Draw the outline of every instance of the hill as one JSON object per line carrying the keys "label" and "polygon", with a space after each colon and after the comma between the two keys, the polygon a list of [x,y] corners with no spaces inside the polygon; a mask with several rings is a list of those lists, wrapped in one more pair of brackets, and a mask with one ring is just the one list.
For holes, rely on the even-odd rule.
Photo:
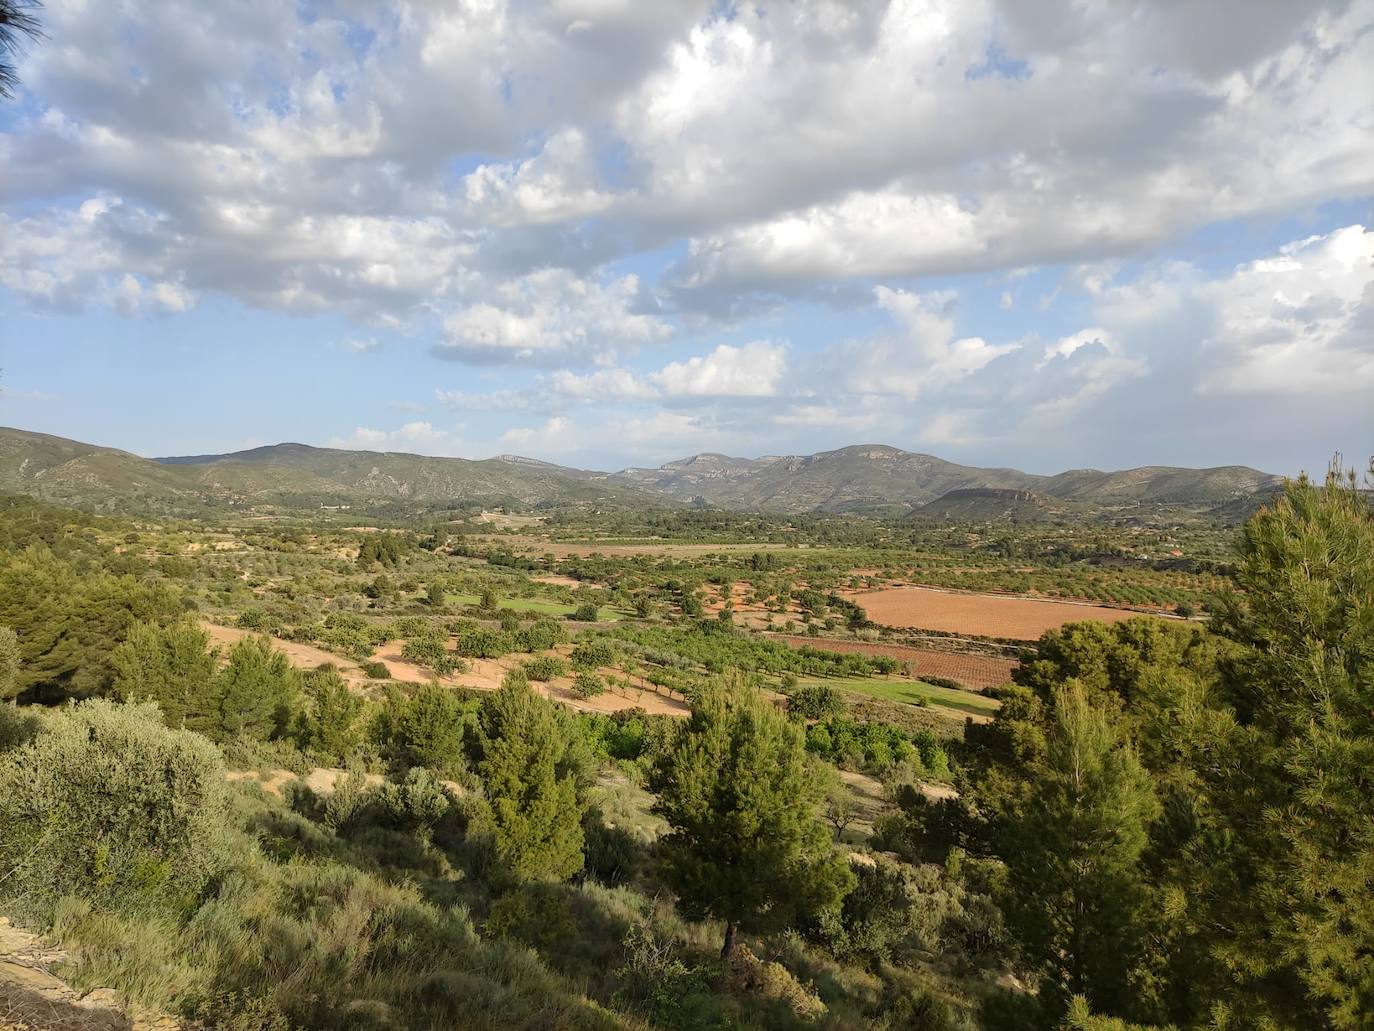
{"label": "hill", "polygon": [[298,509],[346,507],[366,510],[480,505],[485,507],[552,508],[583,504],[643,504],[651,499],[636,490],[580,477],[577,471],[510,456],[479,461],[386,452],[351,451],[288,443],[227,454],[148,459],[122,451],[11,428],[0,428],[0,490],[83,508],[181,515],[265,506]]}
{"label": "hill", "polygon": [[[633,469],[612,475],[611,481],[643,486],[681,501],[736,509],[781,512],[856,512],[904,514],[960,491],[1032,492],[1040,497],[1101,508],[1128,508],[1149,505],[1211,508],[1273,488],[1282,478],[1237,465],[1207,469],[1148,467],[1114,472],[1075,470],[1046,477],[1012,469],[970,467],[884,445],[858,445],[811,455],[741,459],[715,454],[699,455],[666,464],[656,470]],[[956,495],[950,504],[973,502],[973,497]]]}
{"label": "hill", "polygon": [[1240,466],[1199,469],[1148,467],[1115,472],[1075,470],[1046,477],[1006,468],[970,467],[884,445],[858,445],[810,455],[739,458],[713,453],[699,454],[652,469],[634,468],[611,474],[570,468],[512,455],[483,460],[314,447],[288,442],[234,453],[148,459],[122,451],[21,430],[0,428],[0,492],[30,495],[50,502],[100,510],[182,514],[265,507],[307,510],[323,507],[402,512],[449,506],[511,507],[526,510],[585,505],[693,505],[782,514],[845,513],[897,516],[919,513],[939,518],[1036,518],[1070,510],[1084,514],[1185,508],[1202,513],[1246,510],[1253,495],[1275,489],[1281,478]]}

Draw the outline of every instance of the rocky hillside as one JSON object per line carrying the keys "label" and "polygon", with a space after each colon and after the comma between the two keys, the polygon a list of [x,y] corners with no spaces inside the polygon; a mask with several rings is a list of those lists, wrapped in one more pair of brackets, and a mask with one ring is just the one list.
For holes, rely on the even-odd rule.
{"label": "rocky hillside", "polygon": [[640,485],[681,501],[738,509],[786,512],[909,512],[954,494],[952,502],[969,503],[973,498],[955,492],[992,490],[1030,493],[1064,502],[1082,502],[1092,507],[1126,507],[1143,504],[1213,507],[1274,487],[1281,478],[1240,466],[1206,469],[1150,467],[1114,472],[1075,470],[1051,476],[1028,474],[1014,469],[969,467],[883,445],[859,445],[811,455],[741,459],[715,454],[700,455],[667,464],[656,470],[632,469],[613,475],[610,481]]}

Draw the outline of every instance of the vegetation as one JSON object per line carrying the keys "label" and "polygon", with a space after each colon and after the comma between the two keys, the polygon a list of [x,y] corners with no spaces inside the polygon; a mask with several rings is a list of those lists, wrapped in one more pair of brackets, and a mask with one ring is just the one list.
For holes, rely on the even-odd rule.
{"label": "vegetation", "polygon": [[[1365,1027],[1370,1017],[1374,666],[1374,532],[1366,495],[1339,479],[1292,485],[1223,548],[1223,532],[1205,525],[936,525],[909,520],[677,511],[553,511],[500,530],[469,509],[354,526],[330,516],[140,521],[0,498],[0,700],[0,789],[0,913],[54,938],[70,958],[57,972],[78,990],[113,986],[128,1003],[199,1025],[250,1028],[416,1027],[1119,1028]],[[919,673],[926,656],[1008,654],[1004,644],[941,638],[914,653],[857,611],[848,591],[910,577],[1043,591],[1057,578],[1095,577],[1117,597],[1148,586],[1169,604],[1204,604],[1209,619],[1066,623],[1023,650],[1010,682],[984,695]],[[694,544],[690,552],[596,553],[618,538]],[[1187,551],[1191,569],[1154,568],[1165,547]],[[585,603],[617,620],[565,620]]]}
{"label": "vegetation", "polygon": [[750,931],[784,927],[790,922],[838,904],[852,884],[847,864],[832,849],[830,838],[815,816],[826,786],[806,754],[800,729],[770,708],[753,690],[736,680],[707,686],[698,694],[688,724],[669,747],[655,771],[653,786],[660,796],[658,811],[673,829],[662,841],[663,875],[678,894],[683,911],[693,917],[713,916],[726,922],[721,956],[730,958],[740,926]]}

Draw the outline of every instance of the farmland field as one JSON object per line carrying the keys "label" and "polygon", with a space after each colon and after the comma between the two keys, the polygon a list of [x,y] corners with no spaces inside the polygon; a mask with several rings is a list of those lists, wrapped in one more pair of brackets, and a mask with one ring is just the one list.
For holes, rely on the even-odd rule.
{"label": "farmland field", "polygon": [[902,587],[868,592],[849,592],[845,596],[862,606],[872,621],[885,626],[918,628],[963,634],[1033,641],[1045,632],[1069,622],[1084,620],[1118,622],[1138,616],[1136,612],[1097,606],[992,595],[963,594],[916,587]]}
{"label": "farmland field", "polygon": [[792,647],[819,647],[838,652],[891,657],[912,665],[916,676],[940,677],[956,681],[970,690],[982,690],[999,686],[1009,681],[1011,672],[1018,663],[1013,659],[978,655],[970,655],[916,648],[908,646],[837,639],[819,639],[794,635],[778,637]]}

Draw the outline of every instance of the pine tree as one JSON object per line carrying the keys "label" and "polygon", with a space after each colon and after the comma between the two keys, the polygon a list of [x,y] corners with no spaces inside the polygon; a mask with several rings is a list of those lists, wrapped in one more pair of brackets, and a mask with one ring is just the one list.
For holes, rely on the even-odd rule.
{"label": "pine tree", "polygon": [[853,875],[843,857],[834,850],[829,832],[816,815],[825,793],[825,782],[813,759],[806,754],[803,729],[770,706],[757,692],[737,680],[705,686],[695,699],[692,715],[654,771],[653,786],[661,797],[656,809],[673,828],[661,842],[663,876],[679,895],[679,906],[689,918],[717,917],[726,923],[722,957],[732,955],[738,929],[760,931],[785,926],[797,918],[835,906],[853,884]]}
{"label": "pine tree", "polygon": [[581,870],[584,863],[582,818],[587,807],[583,770],[585,764],[577,746],[574,726],[559,717],[552,702],[532,691],[524,677],[509,677],[500,689],[481,702],[470,750],[485,791],[497,866],[507,876],[515,881],[566,880]]}
{"label": "pine tree", "polygon": [[167,725],[200,730],[212,729],[216,719],[215,679],[216,654],[209,648],[209,635],[196,624],[187,621],[173,624],[165,628],[146,623],[135,625],[124,642],[117,646],[111,656],[113,671],[112,694],[122,700],[151,700],[157,702]]}
{"label": "pine tree", "polygon": [[1216,942],[1218,953],[1241,981],[1266,988],[1234,1003],[1243,1008],[1264,999],[1265,1016],[1287,1026],[1367,1027],[1374,1016],[1374,515],[1353,481],[1332,473],[1322,489],[1304,481],[1291,484],[1277,503],[1257,514],[1243,529],[1235,592],[1220,608],[1214,625],[1243,647],[1225,664],[1226,684],[1244,731],[1243,748],[1219,779],[1239,847],[1233,851],[1232,891],[1216,892],[1213,919],[1234,930]]}
{"label": "pine tree", "polygon": [[1108,713],[1090,703],[1081,684],[1071,681],[1055,691],[1045,755],[1034,771],[1032,795],[1005,829],[1001,851],[1010,872],[1005,906],[1008,918],[1028,957],[1042,974],[1040,997],[1049,1012],[1061,1015],[1070,995],[1082,995],[1097,1009],[1117,1015],[1129,1010],[1131,969],[1139,953],[1139,926],[1146,899],[1146,875],[1140,861],[1149,839],[1148,828],[1159,812],[1149,774],[1123,742]]}
{"label": "pine tree", "polygon": [[264,740],[285,728],[300,692],[301,676],[283,653],[274,649],[269,638],[246,637],[235,644],[230,651],[228,664],[216,679],[217,719],[211,735],[224,739],[242,735]]}

